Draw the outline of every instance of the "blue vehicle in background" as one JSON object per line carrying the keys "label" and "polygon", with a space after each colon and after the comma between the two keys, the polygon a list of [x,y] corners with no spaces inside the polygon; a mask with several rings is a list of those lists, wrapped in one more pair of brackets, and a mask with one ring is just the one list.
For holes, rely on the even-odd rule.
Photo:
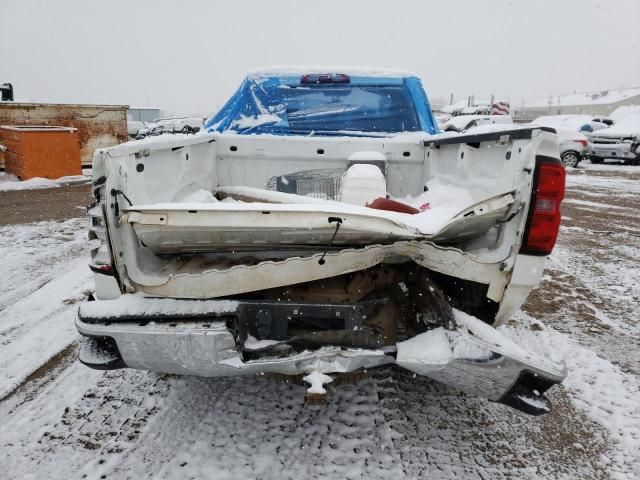
{"label": "blue vehicle in background", "polygon": [[425,132],[431,134],[438,133],[438,128],[426,94],[419,79],[412,75],[399,72],[354,70],[349,69],[338,72],[329,72],[325,69],[312,69],[305,72],[294,69],[260,70],[249,74],[236,92],[217,114],[205,122],[205,132],[232,132],[240,134],[257,134],[319,136],[390,136],[405,132]]}

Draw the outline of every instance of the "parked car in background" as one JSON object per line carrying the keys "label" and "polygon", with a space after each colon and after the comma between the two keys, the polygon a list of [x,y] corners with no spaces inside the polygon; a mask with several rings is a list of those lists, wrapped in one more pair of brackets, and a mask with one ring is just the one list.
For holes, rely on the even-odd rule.
{"label": "parked car in background", "polygon": [[452,115],[447,113],[434,113],[434,116],[439,129],[439,130],[443,130],[444,124],[452,118]]}
{"label": "parked car in background", "polygon": [[14,99],[14,92],[13,87],[11,83],[0,83],[0,101],[13,101]]}
{"label": "parked car in background", "polygon": [[128,134],[130,138],[136,138],[141,129],[145,128],[145,123],[140,121],[128,120],[127,123]]}
{"label": "parked car in background", "polygon": [[154,136],[161,135],[167,133],[174,133],[174,127],[172,119],[157,119],[153,121],[153,126],[148,134]]}
{"label": "parked car in background", "polygon": [[491,111],[491,103],[484,101],[480,101],[473,105],[467,106],[462,109],[461,115],[490,115]]}
{"label": "parked car in background", "polygon": [[[573,130],[551,127],[556,131],[560,157],[562,162],[565,167],[577,167],[580,162],[589,149],[589,142],[587,137],[580,132]],[[486,124],[470,128],[465,131],[465,135],[474,135],[483,134],[505,130],[513,130],[514,127],[523,128],[530,128],[538,125],[532,124],[524,124],[512,125],[496,123],[494,124]]]}
{"label": "parked car in background", "polygon": [[589,142],[587,137],[580,132],[566,129],[556,128],[557,135],[561,160],[565,167],[577,167],[587,152],[589,147]]}
{"label": "parked car in background", "polygon": [[627,116],[636,114],[640,114],[640,105],[624,105],[615,109],[609,116],[614,122],[618,122],[623,118]]}
{"label": "parked car in background", "polygon": [[157,126],[158,125],[152,122],[148,122],[144,124],[144,126],[140,129],[139,129],[135,138],[137,139],[141,139],[152,134],[152,133],[156,128]]}
{"label": "parked car in background", "polygon": [[149,136],[155,136],[165,134],[173,134],[177,133],[190,134],[198,132],[203,127],[204,119],[200,117],[169,117],[167,118],[160,118],[148,123],[138,131],[135,138],[140,139]]}
{"label": "parked car in background", "polygon": [[601,163],[607,159],[617,160],[627,164],[640,165],[640,114],[632,114],[622,118],[612,127],[593,132],[589,135],[590,147],[586,155],[590,159],[592,163]]}
{"label": "parked car in background", "polygon": [[162,127],[159,134],[166,133],[183,133],[188,134],[197,132],[203,127],[204,119],[200,117],[171,117],[169,118],[163,118],[153,121],[160,127]]}
{"label": "parked car in background", "polygon": [[[561,160],[565,167],[577,167],[580,162],[589,149],[589,142],[588,137],[583,133],[594,130],[593,124],[597,124],[595,128],[599,129],[606,128],[606,124],[594,121],[591,116],[585,115],[557,115],[539,117],[531,124],[554,128],[558,136],[558,142]],[[591,129],[584,129],[584,125],[588,125]]]}
{"label": "parked car in background", "polygon": [[454,132],[463,132],[471,128],[482,125],[497,124],[502,124],[509,125],[513,124],[513,120],[511,116],[507,115],[462,115],[453,117],[443,124],[442,129],[443,131]]}
{"label": "parked car in background", "polygon": [[594,117],[590,115],[578,115],[569,114],[565,115],[551,115],[539,117],[530,122],[534,124],[551,127],[557,129],[580,131],[586,134],[602,129],[608,128],[610,125],[599,120],[604,120],[605,117],[598,117],[599,121]]}
{"label": "parked car in background", "polygon": [[593,116],[593,121],[597,122],[602,123],[610,127],[614,125],[615,124],[615,120],[613,118],[605,116]]}

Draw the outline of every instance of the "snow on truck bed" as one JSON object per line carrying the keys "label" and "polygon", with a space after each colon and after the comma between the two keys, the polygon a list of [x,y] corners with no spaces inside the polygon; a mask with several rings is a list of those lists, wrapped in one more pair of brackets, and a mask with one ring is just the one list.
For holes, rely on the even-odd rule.
{"label": "snow on truck bed", "polygon": [[[421,211],[414,215],[371,208],[341,202],[248,187],[220,187],[217,191],[226,197],[220,202],[208,190],[199,190],[191,193],[174,202],[134,205],[124,209],[125,211],[146,212],[234,212],[238,213],[267,211],[276,212],[319,213],[331,215],[351,215],[385,219],[406,228],[414,234],[428,236],[436,234],[446,227],[454,218],[471,209],[476,204],[468,190],[444,185],[435,180],[427,185],[429,190],[415,197],[406,197],[398,200]],[[249,198],[255,201],[234,200],[237,198]]]}

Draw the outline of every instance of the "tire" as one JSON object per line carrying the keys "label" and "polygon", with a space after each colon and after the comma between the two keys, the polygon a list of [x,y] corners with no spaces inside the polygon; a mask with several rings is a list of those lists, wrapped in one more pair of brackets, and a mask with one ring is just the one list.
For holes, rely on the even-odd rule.
{"label": "tire", "polygon": [[563,163],[565,167],[569,167],[576,168],[579,163],[581,159],[580,155],[574,151],[568,151],[561,155],[562,164]]}
{"label": "tire", "polygon": [[184,134],[189,134],[193,133],[193,129],[189,126],[187,125],[183,127],[182,132]]}
{"label": "tire", "polygon": [[590,157],[590,159],[591,163],[595,164],[599,164],[603,163],[604,159],[601,157]]}

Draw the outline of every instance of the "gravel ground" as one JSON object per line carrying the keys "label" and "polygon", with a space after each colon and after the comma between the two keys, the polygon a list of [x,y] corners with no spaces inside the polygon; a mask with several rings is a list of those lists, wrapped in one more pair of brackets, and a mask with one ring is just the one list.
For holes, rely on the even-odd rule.
{"label": "gravel ground", "polygon": [[[640,407],[638,403],[640,360],[640,221],[636,212],[640,189],[640,167],[586,164],[569,172],[560,241],[551,257],[543,282],[503,331],[534,349],[543,345],[565,356],[570,375],[563,385],[552,389],[553,413],[533,418],[398,369],[384,368],[357,384],[337,387],[325,408],[304,406],[304,388],[259,377],[212,379],[170,376],[131,370],[107,372],[91,371],[75,361],[78,337],[73,328],[75,308],[91,284],[87,269],[86,221],[80,208],[88,203],[86,187],[68,187],[35,191],[38,201],[23,201],[25,192],[5,192],[0,197],[0,256],[4,259],[0,283],[0,467],[4,478],[98,478],[278,478],[393,478],[634,479],[640,468]],[[21,202],[22,214],[6,221],[13,204]]]}
{"label": "gravel ground", "polygon": [[0,191],[0,226],[44,221],[49,220],[64,220],[76,217],[80,217],[86,215],[86,208],[90,201],[91,193],[90,184],[81,186],[64,186],[56,188],[37,189],[10,191]]}

